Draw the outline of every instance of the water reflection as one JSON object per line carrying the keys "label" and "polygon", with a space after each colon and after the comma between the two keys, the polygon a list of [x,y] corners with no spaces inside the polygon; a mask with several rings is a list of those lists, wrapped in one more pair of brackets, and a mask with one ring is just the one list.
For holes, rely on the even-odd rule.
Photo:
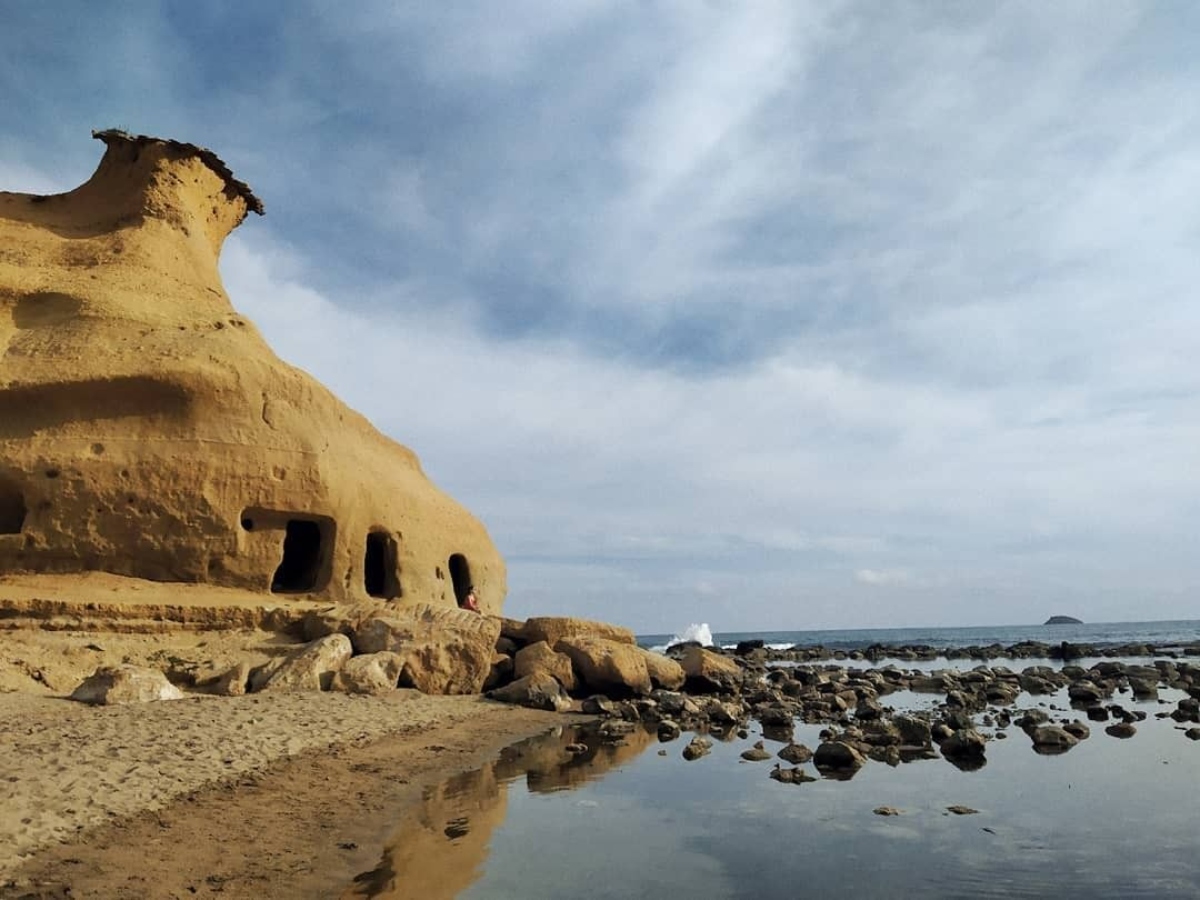
{"label": "water reflection", "polygon": [[385,898],[389,900],[436,900],[455,897],[476,881],[482,873],[493,831],[506,818],[509,784],[524,776],[527,791],[537,794],[567,791],[594,780],[641,753],[656,740],[653,734],[641,729],[605,740],[592,727],[564,727],[504,749],[498,759],[474,771],[461,773],[428,790],[418,808],[397,827],[387,842],[379,866],[356,877],[341,898]]}

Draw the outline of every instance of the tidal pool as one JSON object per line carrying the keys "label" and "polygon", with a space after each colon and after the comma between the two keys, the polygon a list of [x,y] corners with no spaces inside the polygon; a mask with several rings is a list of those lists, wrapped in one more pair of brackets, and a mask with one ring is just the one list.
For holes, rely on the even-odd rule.
{"label": "tidal pool", "polygon": [[[1161,702],[1114,698],[1125,707],[1148,713],[1131,739],[1109,737],[1102,722],[1089,722],[1092,736],[1061,756],[1038,756],[1020,728],[988,742],[986,766],[965,772],[939,758],[892,766],[871,761],[850,780],[823,779],[799,785],[781,784],[768,776],[776,761],[748,763],[739,754],[760,739],[772,753],[784,745],[764,738],[755,722],[747,739],[715,740],[711,754],[691,763],[680,758],[689,736],[661,745],[652,733],[638,730],[619,745],[605,745],[588,729],[570,728],[512,747],[488,767],[453,778],[429,792],[419,811],[396,824],[380,865],[348,885],[344,898],[625,898],[678,895],[710,898],[1046,896],[1059,893],[1093,897],[1200,897],[1200,861],[1196,837],[1200,816],[1200,743],[1186,739],[1179,724],[1154,715],[1172,709],[1181,692],[1163,690]],[[1087,719],[1060,694],[1036,699],[1025,694],[1015,708],[1044,708],[1056,719]],[[795,740],[816,748],[821,727],[796,723]],[[884,818],[873,811],[886,805],[900,814]],[[947,811],[952,805],[978,810],[961,816]],[[579,741],[589,749],[576,755],[566,748]],[[899,708],[894,694],[880,699]]]}

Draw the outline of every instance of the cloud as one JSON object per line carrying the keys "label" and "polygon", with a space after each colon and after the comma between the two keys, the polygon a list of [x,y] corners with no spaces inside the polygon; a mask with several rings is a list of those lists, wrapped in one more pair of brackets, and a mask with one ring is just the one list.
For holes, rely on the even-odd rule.
{"label": "cloud", "polygon": [[[1200,13],[1128,4],[1098,17],[1088,4],[945,7],[796,2],[540,4],[466,3],[449,8],[370,3],[334,13],[312,3],[284,20],[241,6],[86,14],[76,26],[30,8],[13,12],[0,42],[0,86],[15,106],[0,134],[0,181],[16,190],[62,189],[85,178],[99,155],[86,130],[109,123],[209,144],[265,197],[269,217],[238,229],[222,262],[230,294],[287,359],[311,371],[421,456],[433,479],[479,513],[510,560],[511,611],[589,614],[664,633],[703,619],[715,629],[1031,621],[1068,602],[1088,619],[1187,616],[1200,569],[1191,539],[1200,523],[1200,313],[1192,299],[1200,218],[1200,125],[1187,102],[1200,78],[1187,36]],[[115,29],[122,53],[88,35]],[[65,57],[88,76],[87,87],[56,62]]]}

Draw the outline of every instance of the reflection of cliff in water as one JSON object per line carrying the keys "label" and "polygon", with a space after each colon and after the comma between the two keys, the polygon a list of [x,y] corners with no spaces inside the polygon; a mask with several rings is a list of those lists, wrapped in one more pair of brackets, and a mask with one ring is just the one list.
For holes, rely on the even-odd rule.
{"label": "reflection of cliff in water", "polygon": [[[614,743],[601,742],[595,732],[577,726],[557,729],[547,735],[518,743],[504,750],[498,759],[477,770],[457,775],[428,790],[419,807],[400,823],[387,842],[379,866],[356,877],[353,884],[342,894],[342,899],[369,898],[437,900],[457,896],[481,876],[487,858],[492,831],[506,818],[508,784],[524,774],[528,791],[535,793],[569,790],[593,780],[638,755],[656,739],[652,733],[638,729]],[[587,746],[583,753],[566,749],[572,744]]]}

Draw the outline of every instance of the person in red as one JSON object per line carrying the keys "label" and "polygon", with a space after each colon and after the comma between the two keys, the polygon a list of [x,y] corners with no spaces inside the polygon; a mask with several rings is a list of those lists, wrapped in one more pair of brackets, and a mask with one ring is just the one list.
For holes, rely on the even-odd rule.
{"label": "person in red", "polygon": [[476,612],[480,612],[478,601],[474,586],[469,586],[467,591],[460,603],[461,608]]}

